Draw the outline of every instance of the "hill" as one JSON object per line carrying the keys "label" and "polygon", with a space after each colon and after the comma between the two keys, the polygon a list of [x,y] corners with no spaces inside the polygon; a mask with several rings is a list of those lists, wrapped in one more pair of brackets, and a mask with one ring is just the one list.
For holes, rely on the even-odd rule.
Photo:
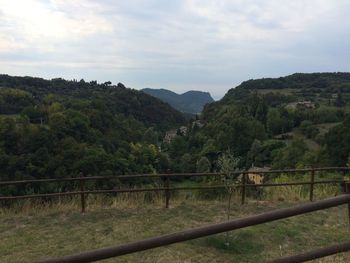
{"label": "hill", "polygon": [[[282,78],[272,79],[250,80],[229,91],[222,100],[206,105],[200,116],[186,127],[176,130],[181,126],[186,125],[182,115],[167,104],[143,92],[126,88],[123,84],[113,85],[109,82],[103,83],[59,79],[45,80],[39,78],[0,76],[0,109],[0,162],[1,166],[0,177],[4,179],[74,176],[82,172],[88,174],[108,174],[177,172],[206,172],[222,170],[220,158],[239,158],[232,166],[245,169],[253,166],[262,167],[266,166],[278,169],[315,166],[344,166],[349,163],[350,145],[350,104],[348,88],[349,82],[347,73],[316,73],[314,74],[296,74]],[[322,86],[315,83],[327,83]],[[284,83],[281,88],[278,83]]]}
{"label": "hill", "polygon": [[290,97],[289,99],[295,100],[306,99],[310,99],[314,101],[322,101],[333,100],[339,92],[345,97],[344,99],[350,100],[350,73],[343,73],[340,72],[336,73],[296,73],[288,76],[276,78],[265,78],[245,81],[235,88],[229,90],[222,100],[226,101],[243,94],[255,91],[262,94],[277,93]]}
{"label": "hill", "polygon": [[[90,82],[71,80],[57,79],[47,80],[39,78],[25,77],[14,77],[6,75],[0,75],[0,163],[2,168],[0,172],[0,180],[8,180],[38,178],[55,178],[63,176],[77,176],[81,173],[95,175],[101,174],[152,173],[159,171],[164,171],[160,157],[159,145],[163,134],[169,129],[183,125],[185,121],[182,114],[158,99],[139,91],[127,88],[123,84],[113,85],[109,82],[99,84],[95,81]],[[13,194],[26,191],[25,189],[15,189]]]}
{"label": "hill", "polygon": [[[304,74],[298,73],[289,76],[278,78],[268,78],[246,81],[235,88],[229,90],[225,96],[219,101],[206,105],[196,125],[190,127],[190,133],[182,138],[184,147],[191,156],[190,164],[185,164],[195,170],[205,169],[214,170],[220,169],[218,162],[219,158],[233,156],[239,159],[239,167],[248,168],[253,165],[260,167],[287,168],[334,165],[343,166],[349,163],[350,145],[350,73],[320,73]],[[186,160],[190,159],[185,151],[176,154]],[[204,164],[201,168],[199,164]]]}
{"label": "hill", "polygon": [[163,89],[153,89],[147,88],[142,90],[144,92],[148,94],[158,98],[165,102],[170,104],[173,107],[181,112],[195,114],[200,113],[205,105],[214,101],[210,94],[211,93],[199,91],[189,91],[182,94],[178,94],[169,90]]}
{"label": "hill", "polygon": [[[134,118],[148,126],[155,126],[163,130],[183,124],[185,120],[183,115],[162,101],[137,90],[126,88],[121,82],[117,85],[113,85],[109,82],[98,84],[96,81],[86,82],[83,79],[79,81],[75,80],[65,80],[61,78],[46,80],[41,78],[25,77],[16,77],[5,75],[0,75],[0,87],[13,88],[17,90],[27,91],[33,98],[33,103],[40,103],[49,94],[58,95],[67,98],[71,98],[85,100],[102,103],[113,113],[117,113]],[[1,104],[0,114],[14,114],[19,113],[25,108],[19,104],[23,102],[16,101],[15,103],[3,101]]]}

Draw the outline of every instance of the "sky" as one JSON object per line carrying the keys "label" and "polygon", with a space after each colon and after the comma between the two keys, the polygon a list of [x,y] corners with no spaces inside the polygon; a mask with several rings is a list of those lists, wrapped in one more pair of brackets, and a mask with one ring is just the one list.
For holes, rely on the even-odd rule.
{"label": "sky", "polygon": [[209,91],[216,100],[222,97],[229,89],[238,85],[243,81],[254,78],[285,76],[297,72],[350,72],[350,1],[344,0],[176,0],[169,1],[159,0],[102,0],[98,1],[82,0],[0,0],[0,74],[23,76],[35,76],[49,79],[59,77],[89,81],[94,80],[101,82],[110,81],[114,84],[121,82],[128,87],[138,89],[147,88],[164,88],[180,93],[190,90]]}

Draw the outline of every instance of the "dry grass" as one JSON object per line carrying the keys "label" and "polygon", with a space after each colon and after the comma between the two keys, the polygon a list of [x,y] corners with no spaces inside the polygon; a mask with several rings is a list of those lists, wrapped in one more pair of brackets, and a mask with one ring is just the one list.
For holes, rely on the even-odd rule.
{"label": "dry grass", "polygon": [[[178,195],[170,201],[171,209],[165,209],[163,195],[153,193],[121,194],[115,197],[97,196],[89,196],[88,201],[87,213],[80,214],[80,200],[76,198],[67,198],[47,204],[27,201],[18,203],[11,209],[0,209],[0,262],[28,262],[49,257],[66,255],[96,248],[115,245],[212,223],[225,222],[226,214],[226,203],[224,199],[218,200],[201,200],[196,197],[196,192]],[[230,247],[225,246],[226,236],[222,234],[168,246],[109,260],[105,262],[262,262],[268,259],[291,254],[348,240],[349,231],[346,206],[334,208],[253,227],[231,232],[229,236]],[[291,203],[249,200],[248,204],[243,206],[239,205],[239,199],[237,195],[234,200],[231,215],[232,219],[241,217],[295,204]],[[350,262],[349,252],[324,259],[317,262]]]}
{"label": "dry grass", "polygon": [[[269,187],[265,188],[264,193],[264,197],[266,200],[277,201],[305,201],[309,200],[310,192],[310,185],[298,185],[294,186],[287,186]],[[323,199],[329,197],[335,196],[341,193],[339,184],[315,184],[313,194],[314,200],[318,200]],[[288,174],[283,174],[268,182],[273,183],[277,183],[302,182],[309,182],[310,180],[309,176],[304,176],[300,177],[291,178]],[[316,174],[315,181],[330,179],[336,179],[338,175],[331,175],[333,174],[321,178]]]}

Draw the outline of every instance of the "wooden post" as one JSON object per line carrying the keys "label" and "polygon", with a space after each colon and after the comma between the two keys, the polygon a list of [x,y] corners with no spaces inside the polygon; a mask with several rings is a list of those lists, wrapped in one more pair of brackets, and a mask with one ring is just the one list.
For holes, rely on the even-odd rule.
{"label": "wooden post", "polygon": [[244,205],[245,201],[246,184],[247,180],[247,173],[244,172],[243,174],[242,181],[242,188],[241,192],[242,194],[241,201],[241,205]]}
{"label": "wooden post", "polygon": [[167,176],[165,179],[165,205],[166,208],[169,208],[170,192],[169,188],[170,186],[170,178]]}
{"label": "wooden post", "polygon": [[310,197],[310,202],[314,201],[313,200],[313,195],[314,185],[315,175],[315,171],[313,168],[311,171],[310,189],[310,195],[309,199]]}
{"label": "wooden post", "polygon": [[[350,194],[350,182],[346,182],[345,186],[346,188],[346,193],[349,194]],[[348,213],[349,225],[350,227],[350,201],[348,204]]]}
{"label": "wooden post", "polygon": [[85,197],[84,190],[85,192],[84,181],[82,180],[80,180],[80,187],[81,195],[80,193],[81,199],[81,212],[84,213],[85,213],[86,202]]}

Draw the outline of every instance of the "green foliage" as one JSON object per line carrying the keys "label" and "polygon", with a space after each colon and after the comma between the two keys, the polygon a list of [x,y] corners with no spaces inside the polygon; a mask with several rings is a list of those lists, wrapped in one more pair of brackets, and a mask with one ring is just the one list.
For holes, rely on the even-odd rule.
{"label": "green foliage", "polygon": [[218,150],[223,150],[229,148],[234,150],[234,154],[238,156],[246,155],[249,150],[252,143],[255,139],[264,140],[266,136],[264,125],[259,121],[253,118],[248,116],[246,117],[241,115],[239,111],[240,109],[236,107],[224,107],[218,114],[215,119],[214,119],[207,125],[205,133],[207,134],[207,137],[211,137],[215,140]]}
{"label": "green foliage", "polygon": [[275,152],[275,156],[273,160],[273,168],[277,169],[298,168],[303,165],[304,156],[307,152],[307,148],[304,142],[300,140],[295,140],[285,147]]}
{"label": "green foliage", "polygon": [[325,135],[324,142],[324,147],[322,151],[322,157],[325,163],[329,165],[340,166],[345,166],[348,160],[348,157],[350,153],[350,122],[348,121],[350,118],[349,118],[342,123],[343,124],[338,125],[333,128]]}
{"label": "green foliage", "polygon": [[185,153],[181,158],[181,172],[186,173],[191,172],[195,172],[195,168],[194,161],[192,157],[189,153]]}
{"label": "green foliage", "polygon": [[149,128],[148,128],[143,135],[143,136],[142,140],[147,143],[156,145],[158,143],[159,139],[158,133],[155,131],[153,127]]}
{"label": "green foliage", "polygon": [[[141,92],[125,88],[122,84],[114,86],[109,83],[99,84],[95,82],[88,83],[83,81],[56,79],[50,81],[36,78],[11,77],[6,75],[0,75],[0,86],[7,86],[12,88],[0,88],[0,113],[22,113],[14,118],[7,115],[0,116],[0,161],[1,165],[0,180],[7,180],[41,178],[55,178],[84,175],[168,172],[170,161],[165,154],[160,155],[158,146],[160,136],[166,129],[183,124],[184,120],[181,114],[158,100]],[[55,191],[55,187],[70,187],[66,185],[57,186],[16,188],[8,193],[17,194],[36,191]],[[173,154],[183,156],[187,149],[185,143],[172,145]],[[102,181],[101,186],[109,186]]]}
{"label": "green foliage", "polygon": [[314,124],[310,121],[306,120],[303,120],[300,126],[300,130],[302,134],[303,134],[308,138],[315,138],[319,133],[319,129],[316,127],[312,125]]}
{"label": "green foliage", "polygon": [[[281,168],[316,165],[322,166],[329,165],[345,165],[350,146],[347,136],[349,132],[345,124],[326,133],[328,129],[318,129],[316,125],[327,124],[331,126],[335,123],[341,122],[345,123],[348,113],[348,105],[350,101],[350,73],[326,73],[298,74],[273,79],[269,78],[245,81],[237,87],[228,91],[222,100],[206,106],[200,118],[206,123],[204,128],[189,137],[192,139],[201,136],[207,140],[203,142],[197,142],[207,149],[206,141],[213,140],[217,156],[228,148],[234,149],[234,155],[241,156],[240,166],[269,166]],[[307,138],[302,141],[297,140],[296,128]],[[300,101],[305,106],[296,107]],[[272,140],[278,138],[279,142]]]}
{"label": "green foliage", "polygon": [[185,138],[181,136],[177,135],[172,140],[169,147],[169,153],[171,158],[175,159],[180,157],[187,152],[187,144]]}
{"label": "green foliage", "polygon": [[0,88],[0,114],[14,114],[19,113],[25,108],[33,105],[34,101],[33,97],[32,97],[31,93],[19,89],[5,88]]}
{"label": "green foliage", "polygon": [[87,107],[89,107],[114,114],[118,113],[128,117],[132,117],[148,126],[155,126],[163,131],[173,126],[183,124],[185,120],[181,113],[173,109],[167,104],[153,97],[142,92],[126,88],[123,84],[114,85],[106,84],[98,84],[94,81],[88,83],[83,80],[79,81],[75,80],[70,81],[62,79],[57,79],[47,80],[39,78],[23,77],[14,77],[6,75],[0,75],[0,87],[10,87],[11,89],[0,88],[0,102],[5,102],[0,104],[4,109],[3,113],[9,114],[21,112],[25,107],[34,105],[34,97],[37,104],[57,102],[63,103],[65,107],[82,111]]}
{"label": "green foliage", "polygon": [[196,172],[199,173],[206,173],[211,171],[211,164],[209,160],[207,159],[209,158],[207,158],[203,156],[204,157],[201,157],[198,161],[196,165]]}
{"label": "green foliage", "polygon": [[[222,171],[226,170],[225,157],[231,168],[247,168],[253,166],[271,166],[275,168],[292,168],[316,165],[328,165],[341,166],[346,165],[350,151],[350,123],[349,112],[350,74],[344,73],[325,74],[295,74],[284,78],[255,80],[250,80],[229,91],[222,100],[205,106],[203,113],[187,125],[188,133],[179,133],[169,141],[162,141],[165,132],[185,125],[184,117],[168,105],[142,92],[129,89],[122,84],[112,85],[109,81],[102,83],[59,79],[45,80],[40,78],[0,76],[0,89],[0,152],[0,180],[77,176],[81,173],[85,175],[141,173],[194,172]],[[290,107],[291,102],[307,101],[310,107]],[[304,142],[291,137],[299,131],[306,136],[300,136]],[[18,189],[19,192],[46,190],[35,188]],[[329,128],[338,123],[342,123],[329,130],[318,128],[327,123]],[[316,144],[318,151],[308,149],[310,143]],[[232,149],[229,157],[225,153],[228,149]],[[232,156],[240,156],[239,160]]]}
{"label": "green foliage", "polygon": [[268,130],[272,135],[276,135],[282,133],[284,133],[290,131],[292,127],[292,123],[289,119],[289,113],[282,109],[270,108],[267,115],[267,121],[266,125]]}
{"label": "green foliage", "polygon": [[[230,219],[231,205],[232,196],[235,190],[236,190],[235,185],[236,184],[238,175],[234,173],[237,171],[237,170],[239,162],[239,158],[233,156],[230,151],[227,151],[227,152],[221,155],[218,160],[218,165],[219,171],[221,175],[221,179],[223,182],[225,186],[226,190],[229,194],[227,204],[227,208],[226,212],[228,221]],[[228,232],[226,236],[228,240],[228,237]],[[229,243],[227,239],[227,244],[230,244]]]}
{"label": "green foliage", "polygon": [[225,184],[230,185],[232,185],[236,180],[237,176],[235,173],[237,170],[239,164],[240,158],[236,157],[229,151],[225,152],[227,153],[224,153],[219,157],[218,162],[218,166],[220,174],[222,174],[222,180]]}
{"label": "green foliage", "polygon": [[[297,185],[292,185],[290,186],[276,187],[266,188],[266,195],[269,200],[279,200],[277,201],[293,200],[295,201],[304,200],[309,197],[309,186]],[[302,181],[309,180],[304,177],[296,178],[292,178],[291,180],[291,176],[287,174],[282,174],[277,177],[269,181],[269,183],[273,183],[280,184],[293,182],[298,181]]]}
{"label": "green foliage", "polygon": [[273,160],[273,157],[276,151],[277,151],[285,146],[285,143],[281,141],[275,140],[268,140],[261,142],[257,140],[255,140],[252,144],[250,149],[247,155],[246,162],[246,167],[257,166],[257,167],[261,167],[270,166]]}

